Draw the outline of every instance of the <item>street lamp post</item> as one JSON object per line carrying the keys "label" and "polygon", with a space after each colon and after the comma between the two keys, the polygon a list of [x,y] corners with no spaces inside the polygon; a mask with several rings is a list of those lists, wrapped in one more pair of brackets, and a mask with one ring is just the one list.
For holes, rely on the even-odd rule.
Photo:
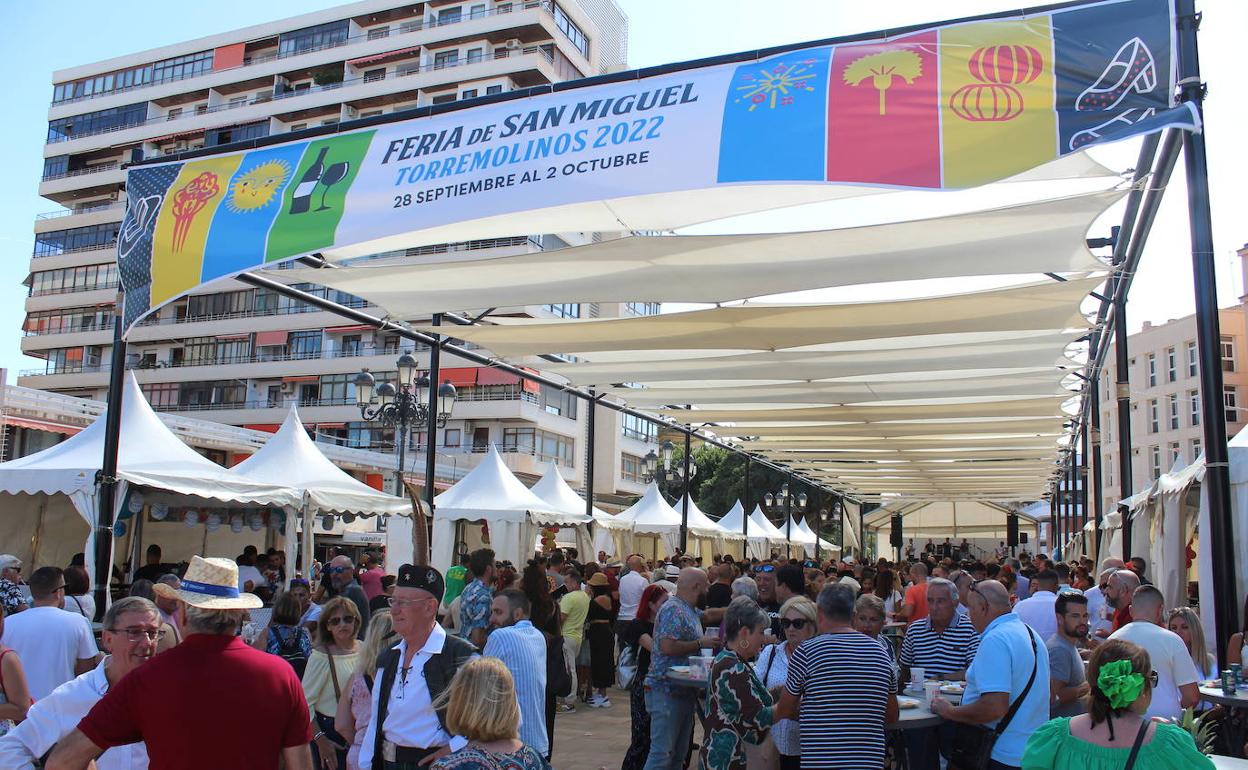
{"label": "street lamp post", "polygon": [[[403,353],[396,362],[398,373],[397,385],[390,382],[377,383],[373,375],[365,368],[354,378],[357,405],[363,421],[380,423],[383,427],[395,429],[398,458],[396,476],[399,494],[403,494],[403,475],[405,464],[405,451],[411,429],[415,426],[427,422],[439,428],[445,427],[457,397],[456,388],[447,380],[436,388],[436,420],[430,421],[430,405],[435,402],[430,393],[431,382],[427,374],[417,375],[417,360],[409,353]],[[436,438],[431,430],[426,438],[428,451],[432,453]],[[431,487],[434,479],[428,478],[425,483]]]}
{"label": "street lamp post", "polygon": [[[665,440],[660,446],[662,467],[660,467],[660,455],[651,449],[643,459],[644,468],[643,479],[647,484],[654,482],[659,483],[660,489],[682,481],[686,498],[692,495],[688,486],[697,473],[697,465],[691,462],[689,434],[686,434],[685,451],[683,462],[680,467],[672,468],[672,462],[675,446],[671,440]],[[683,554],[687,548],[687,528],[688,502],[682,504],[682,520],[680,532],[680,547]]]}
{"label": "street lamp post", "polygon": [[764,503],[769,508],[779,507],[783,501],[785,520],[785,533],[787,542],[788,556],[791,557],[792,538],[791,540],[792,512],[794,507],[800,510],[805,510],[809,498],[805,492],[798,493],[795,498],[791,491],[789,483],[784,482],[778,495],[769,492],[764,495]]}

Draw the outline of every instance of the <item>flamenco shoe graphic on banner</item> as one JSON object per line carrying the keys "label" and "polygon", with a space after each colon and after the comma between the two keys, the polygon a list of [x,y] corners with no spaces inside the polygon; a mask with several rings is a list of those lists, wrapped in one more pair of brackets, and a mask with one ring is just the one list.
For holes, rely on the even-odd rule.
{"label": "flamenco shoe graphic on banner", "polygon": [[1156,110],[1152,108],[1143,109],[1137,108],[1130,108],[1107,121],[1092,128],[1081,131],[1072,136],[1069,143],[1071,149],[1076,150],[1085,145],[1100,139],[1114,129],[1120,129],[1134,125],[1151,117],[1155,114]]}
{"label": "flamenco shoe graphic on banner", "polygon": [[1122,45],[1111,62],[1105,68],[1097,82],[1082,92],[1074,103],[1077,111],[1106,111],[1114,109],[1130,92],[1145,94],[1154,90],[1157,85],[1156,65],[1152,53],[1140,38],[1135,37]]}

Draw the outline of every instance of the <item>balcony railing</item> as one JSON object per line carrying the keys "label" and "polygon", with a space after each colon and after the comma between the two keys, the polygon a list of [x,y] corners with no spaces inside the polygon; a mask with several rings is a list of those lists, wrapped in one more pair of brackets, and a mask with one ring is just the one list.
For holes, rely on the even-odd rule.
{"label": "balcony railing", "polygon": [[94,251],[107,250],[115,250],[117,241],[113,240],[104,243],[65,249],[60,250],[53,253],[32,253],[32,259],[68,255]]}
{"label": "balcony railing", "polygon": [[112,162],[108,163],[95,165],[84,168],[54,174],[44,175],[41,181],[46,182],[66,178],[91,174],[108,170],[113,170],[121,168],[121,162]]}
{"label": "balcony railing", "polygon": [[[355,348],[275,353],[267,353],[207,358],[184,359],[178,361],[142,362],[126,367],[133,369],[181,368],[275,362],[284,362],[395,355],[399,354],[399,348],[367,346]],[[43,370],[24,370],[19,376],[34,376],[58,374],[107,372],[111,368],[107,361],[91,364],[75,364]]]}
{"label": "balcony railing", "polygon": [[[257,104],[290,99],[310,94],[336,90],[355,85],[396,79],[431,71],[440,71],[487,61],[492,57],[471,60],[465,59],[443,64],[414,65],[402,71],[388,72],[383,76],[361,77],[279,93],[262,97],[222,104],[173,116],[163,116],[92,131],[54,137],[47,142],[51,144],[126,130],[138,127],[160,125],[241,108]],[[529,46],[519,49],[501,49],[494,51],[492,59],[505,59],[515,55],[540,54],[550,63],[554,62],[553,56],[541,46]],[[205,127],[205,131],[217,127]]]}
{"label": "balcony railing", "polygon": [[[153,87],[205,75],[244,69],[277,60],[391,37],[390,30],[381,35],[377,29],[359,35],[351,36],[339,41],[314,47],[247,58],[237,67],[188,73],[103,92],[53,102],[54,106],[72,104]],[[511,8],[506,10],[492,9],[463,15],[458,18],[444,21],[434,20],[428,23],[421,21],[413,21],[400,24],[395,35],[402,35],[498,15],[505,15],[522,10],[541,9],[553,15],[553,3],[549,0],[530,0],[521,4],[519,8]]]}
{"label": "balcony railing", "polygon": [[126,203],[118,201],[97,205],[65,209],[37,214],[36,220],[46,220],[59,218],[74,215],[94,213],[113,210],[124,210]]}
{"label": "balcony railing", "polygon": [[56,328],[30,329],[23,329],[23,337],[39,336],[43,336],[55,334],[69,334],[100,331],[112,331],[114,321],[111,319],[97,323],[83,323],[76,326]]}
{"label": "balcony railing", "polygon": [[33,297],[106,290],[119,288],[119,281],[110,281],[104,283],[86,286],[69,286],[52,289],[31,290],[29,296]]}

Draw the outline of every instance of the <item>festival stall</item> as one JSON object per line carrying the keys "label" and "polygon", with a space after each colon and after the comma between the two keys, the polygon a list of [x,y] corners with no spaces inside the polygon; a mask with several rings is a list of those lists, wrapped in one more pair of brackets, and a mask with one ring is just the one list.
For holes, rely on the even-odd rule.
{"label": "festival stall", "polygon": [[452,564],[458,549],[473,550],[480,547],[492,547],[498,561],[508,561],[520,568],[533,556],[532,546],[536,541],[539,529],[544,526],[575,527],[585,535],[581,541],[586,549],[591,545],[585,525],[592,519],[583,512],[562,511],[524,486],[506,466],[496,447],[492,444],[480,464],[449,489],[436,497],[433,524],[432,565],[445,572]]}
{"label": "festival stall", "polygon": [[[594,507],[592,513],[594,531],[593,535],[592,552],[582,547],[583,539],[579,537],[580,527],[574,531],[579,534],[575,539],[579,549],[588,558],[600,550],[618,559],[627,555],[629,526],[618,521],[618,517]],[[569,515],[584,514],[586,510],[586,501],[569,486],[555,463],[550,462],[541,479],[529,490],[555,509]],[[535,547],[541,550],[552,550],[556,537],[563,531],[557,526],[543,527],[543,535]]]}
{"label": "festival stall", "polygon": [[752,525],[757,527],[759,531],[763,533],[771,550],[783,552],[789,545],[787,537],[784,532],[776,527],[767,517],[760,504],[756,506],[750,517]]}
{"label": "festival stall", "polygon": [[632,506],[615,517],[629,526],[631,533],[631,543],[627,551],[638,553],[648,558],[657,559],[673,555],[679,547],[680,538],[681,516],[666,500],[659,491],[656,483],[651,482],[640,499]]}
{"label": "festival stall", "polygon": [[813,558],[815,554],[816,535],[806,527],[803,519],[793,514],[790,518],[789,532],[792,546],[800,548],[805,558]]}
{"label": "festival stall", "polygon": [[1044,503],[1034,508],[1014,508],[1001,503],[978,500],[898,500],[871,511],[864,516],[865,525],[875,530],[888,529],[892,516],[901,515],[903,533],[906,540],[914,539],[918,548],[929,539],[939,543],[948,538],[956,545],[966,538],[972,545],[973,554],[978,557],[989,555],[998,543],[1007,539],[1007,522],[1010,515],[1018,516],[1020,534],[1024,532],[1033,548],[1038,541],[1041,520],[1048,517],[1048,504]]}
{"label": "festival stall", "polygon": [[[205,458],[174,435],[159,419],[138,387],[133,374],[127,374],[123,395],[118,465],[117,516],[113,526],[117,541],[116,559],[129,552],[122,537],[163,518],[171,521],[160,541],[166,561],[187,559],[194,554],[233,556],[256,541],[258,528],[242,526],[267,516],[273,524],[285,520],[284,510],[261,510],[270,507],[293,511],[299,504],[299,494],[284,484],[250,480]],[[0,464],[0,493],[7,496],[0,522],[0,551],[15,554],[31,569],[47,565],[64,566],[75,553],[84,553],[88,574],[94,574],[94,531],[100,511],[97,478],[103,454],[106,414],[101,414],[91,425],[61,443],[38,453]],[[181,514],[175,527],[172,520],[174,506],[194,512]]]}
{"label": "festival stall", "polygon": [[679,515],[682,511],[682,505],[688,500],[687,526],[688,530],[688,546],[687,553],[692,556],[703,558],[705,564],[709,564],[712,555],[725,553],[726,541],[742,541],[744,537],[739,530],[731,531],[727,530],[697,507],[692,498],[688,494],[673,506]]}
{"label": "festival stall", "polygon": [[[235,474],[259,483],[283,484],[294,489],[302,498],[298,516],[287,517],[284,525],[286,558],[292,575],[297,555],[306,573],[312,562],[314,518],[317,514],[341,515],[345,521],[358,516],[404,516],[408,520],[402,527],[411,531],[412,504],[410,500],[386,494],[359,481],[328,460],[308,435],[300,420],[296,407],[292,405],[279,430],[254,454],[232,469]],[[391,554],[391,558],[400,558],[400,554]],[[302,542],[298,531],[302,529]]]}
{"label": "festival stall", "polygon": [[[719,526],[725,530],[738,533],[743,533],[733,557],[747,559],[753,558],[762,559],[768,558],[769,553],[769,542],[767,536],[753,520],[745,517],[744,507],[738,499],[733,506],[718,522]],[[730,552],[733,546],[729,546]]]}

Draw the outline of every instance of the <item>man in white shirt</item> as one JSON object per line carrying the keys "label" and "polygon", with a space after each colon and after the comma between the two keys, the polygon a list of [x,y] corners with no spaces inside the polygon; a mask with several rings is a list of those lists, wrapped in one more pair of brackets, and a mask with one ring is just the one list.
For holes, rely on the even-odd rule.
{"label": "man in white shirt", "polygon": [[1056,616],[1054,607],[1057,599],[1058,576],[1055,571],[1046,569],[1037,574],[1031,581],[1032,592],[1029,598],[1019,601],[1014,607],[1013,612],[1021,617],[1024,623],[1035,631],[1042,641],[1046,641],[1057,632]]}
{"label": "man in white shirt", "polygon": [[[32,705],[23,721],[0,739],[0,766],[6,770],[33,770],[36,761],[76,728],[77,724],[104,695],[108,689],[155,654],[162,624],[156,606],[142,597],[126,597],[112,604],[103,619],[102,644],[111,654],[93,669],[62,685]],[[107,749],[96,761],[97,770],[145,770],[149,764],[145,744],[141,742]]]}
{"label": "man in white shirt", "polygon": [[1152,691],[1152,699],[1145,716],[1175,719],[1179,717],[1183,709],[1195,706],[1199,702],[1198,673],[1190,654],[1181,638],[1161,625],[1164,609],[1164,597],[1154,586],[1142,585],[1135,589],[1131,603],[1132,620],[1110,636],[1110,639],[1120,639],[1134,643],[1148,651],[1153,670],[1158,674],[1158,680]]}
{"label": "man in white shirt", "polygon": [[1117,569],[1112,567],[1103,570],[1099,576],[1097,585],[1085,592],[1088,602],[1089,625],[1091,634],[1099,639],[1107,638],[1112,631],[1113,619],[1104,594],[1104,590],[1110,578]]}
{"label": "man in white shirt", "polygon": [[28,681],[30,696],[36,701],[43,699],[59,686],[94,668],[100,657],[89,622],[82,615],[63,611],[65,588],[63,572],[59,567],[41,567],[31,575],[29,582],[34,605],[29,609],[6,619],[2,642],[16,651],[21,659]]}
{"label": "man in white shirt", "polygon": [[620,606],[617,621],[617,632],[622,633],[622,629],[636,617],[642,594],[650,582],[649,577],[645,570],[644,562],[639,555],[631,555],[626,562],[628,571],[619,581],[619,594]]}

